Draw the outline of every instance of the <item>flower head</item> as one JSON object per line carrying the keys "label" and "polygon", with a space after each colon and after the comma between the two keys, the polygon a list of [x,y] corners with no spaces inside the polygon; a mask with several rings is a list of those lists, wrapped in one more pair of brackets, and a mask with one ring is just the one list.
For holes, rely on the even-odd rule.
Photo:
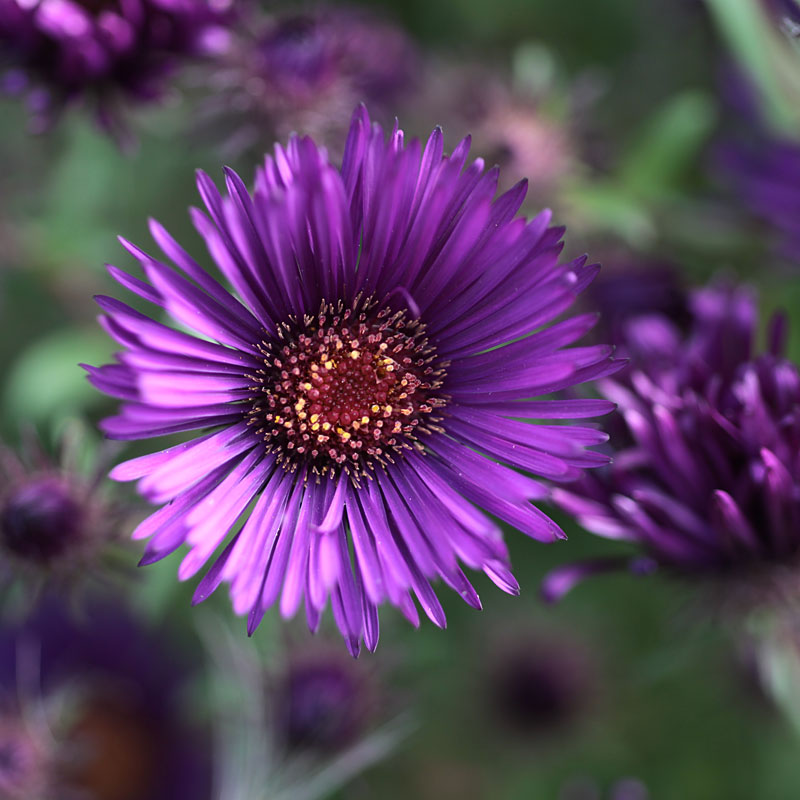
{"label": "flower head", "polygon": [[589,653],[579,642],[539,632],[529,633],[520,632],[517,636],[493,649],[492,661],[488,676],[488,687],[493,711],[499,722],[515,734],[525,736],[542,734],[548,737],[571,725],[588,705],[592,688],[592,666]]}
{"label": "flower head", "polygon": [[72,496],[67,482],[57,477],[47,476],[25,482],[9,491],[0,510],[0,534],[5,551],[26,560],[49,564],[70,549],[81,536],[84,510]]}
{"label": "flower head", "polygon": [[[429,56],[425,66],[425,79],[415,96],[412,111],[420,118],[443,118],[472,132],[474,148],[491,165],[498,165],[501,171],[500,187],[505,190],[524,177],[529,183],[525,208],[537,208],[546,203],[559,205],[564,189],[580,171],[583,124],[579,112],[581,104],[580,79],[570,86],[555,80],[555,70],[542,70],[542,80],[531,86],[501,70],[489,68],[483,63]],[[512,61],[521,63],[525,56],[522,48],[513,54]],[[539,55],[549,62],[549,56],[542,50]]]}
{"label": "flower head", "polygon": [[416,728],[407,703],[400,705],[385,683],[379,659],[368,663],[351,659],[324,634],[312,641],[293,642],[293,634],[255,639],[234,638],[224,620],[206,615],[201,626],[214,666],[212,686],[218,688],[212,701],[216,741],[221,744],[215,750],[214,780],[218,796],[227,798],[325,796],[329,796],[390,754]]}
{"label": "flower head", "polygon": [[54,459],[35,441],[26,442],[20,455],[6,447],[0,448],[0,472],[4,480],[0,493],[0,549],[4,564],[0,573],[0,581],[8,588],[20,582],[34,594],[45,587],[58,592],[59,587],[101,576],[109,546],[118,541],[122,522],[126,515],[122,505],[104,492],[99,486],[107,463],[101,458],[95,475],[85,475],[73,464],[71,434],[61,441],[61,453]]}
{"label": "flower head", "polygon": [[509,173],[511,179],[521,176],[528,177],[539,198],[553,195],[576,170],[577,157],[567,124],[556,119],[548,118],[542,111],[535,108],[531,102],[516,102],[510,97],[492,106],[476,131],[476,146],[485,153],[489,163],[496,163]]}
{"label": "flower head", "polygon": [[33,0],[0,0],[0,49],[3,53],[0,76],[7,92],[27,94],[34,128],[40,131],[51,125],[64,106],[83,99],[95,107],[100,125],[121,136],[118,115],[119,102],[150,102],[164,95],[168,79],[182,60],[217,50],[223,45],[227,0]]}
{"label": "flower head", "polygon": [[313,135],[318,143],[339,154],[352,109],[358,102],[367,102],[372,110],[386,109],[414,84],[418,61],[413,45],[400,28],[363,9],[328,7],[309,12],[290,12],[241,25],[235,44],[225,57],[213,65],[214,73],[210,80],[215,90],[206,103],[206,113],[230,131],[228,147],[237,151],[256,146],[260,155],[267,140],[284,138],[294,131],[301,130]]}
{"label": "flower head", "polygon": [[339,652],[319,648],[316,652],[310,652],[290,658],[280,673],[271,683],[273,691],[273,709],[276,737],[282,746],[294,751],[307,750],[330,752],[347,747],[363,733],[369,712],[369,695],[371,689],[367,675],[356,666],[361,662],[353,662]]}
{"label": "flower head", "polygon": [[195,596],[200,601],[227,580],[235,611],[247,614],[250,633],[276,601],[287,618],[304,602],[310,628],[316,629],[328,600],[351,652],[378,645],[378,605],[388,601],[418,625],[414,594],[431,620],[444,627],[446,616],[429,582],[439,577],[475,608],[481,603],[458,562],[483,571],[504,591],[517,593],[500,530],[475,504],[541,542],[564,537],[559,528],[529,501],[546,496],[545,486],[514,468],[559,481],[571,479],[607,458],[584,448],[608,438],[593,427],[522,423],[519,418],[554,420],[603,414],[612,407],[604,400],[564,401],[531,399],[617,370],[607,346],[567,348],[592,326],[592,314],[547,325],[565,311],[597,272],[582,259],[559,265],[562,229],[548,228],[549,212],[527,222],[514,218],[526,191],[523,183],[494,200],[498,171],[484,173],[481,159],[467,165],[468,139],[444,157],[442,132],[435,130],[424,148],[395,129],[387,139],[362,108],[356,111],[340,171],[309,138],[293,138],[258,170],[252,195],[234,172],[226,170],[228,197],[223,198],[207,175],[199,175],[199,188],[210,216],[195,210],[193,219],[221,272],[236,290],[237,298],[195,262],[158,223],[151,231],[177,271],[127,243],[144,270],[147,283],[112,266],[116,280],[204,338],[176,330],[112,298],[99,297],[104,327],[123,347],[116,364],[88,369],[93,385],[125,401],[119,414],[102,423],[109,437],[132,440],[206,428],[198,438],[118,466],[111,477],[138,481],[141,494],[164,506],[135,530],[135,538],[151,537],[142,562],[150,563],[189,543],[178,577],[185,579],[212,563]]}
{"label": "flower head", "polygon": [[[737,589],[748,585],[741,578],[765,575],[773,581],[797,562],[800,550],[800,369],[783,356],[784,319],[773,318],[768,352],[755,353],[756,306],[753,294],[744,288],[714,287],[695,292],[692,299],[693,328],[685,338],[671,321],[660,315],[633,319],[627,329],[631,367],[620,380],[602,382],[602,394],[618,403],[627,438],[618,440],[619,451],[613,464],[567,488],[554,490],[554,499],[591,531],[602,536],[636,543],[650,561],[637,560],[637,566],[658,565],[683,575],[736,578]],[[546,580],[545,591],[553,597],[562,593],[584,574],[612,565],[601,561],[559,569]]]}
{"label": "flower head", "polygon": [[49,599],[36,614],[19,625],[5,629],[0,637],[0,797],[13,799],[79,797],[89,800],[126,800],[180,798],[199,800],[210,796],[207,743],[183,717],[178,698],[192,675],[156,633],[147,630],[122,607],[105,597],[87,605],[91,617],[80,623],[65,613],[63,604]]}

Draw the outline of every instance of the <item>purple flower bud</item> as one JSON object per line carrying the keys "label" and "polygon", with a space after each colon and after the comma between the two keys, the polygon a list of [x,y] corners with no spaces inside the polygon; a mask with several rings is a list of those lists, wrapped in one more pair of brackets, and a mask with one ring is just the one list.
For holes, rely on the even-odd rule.
{"label": "purple flower bud", "polygon": [[488,676],[488,688],[495,718],[517,735],[552,735],[570,726],[588,706],[592,688],[592,669],[587,652],[577,643],[562,637],[538,635],[522,635],[512,642],[496,646]]}
{"label": "purple flower bud", "polygon": [[72,496],[69,484],[57,477],[45,476],[23,484],[10,491],[0,506],[0,533],[3,548],[17,557],[33,562],[50,563],[74,546],[81,535],[85,523],[84,512],[79,502]]}
{"label": "purple flower bud", "polygon": [[119,539],[121,523],[128,513],[119,500],[107,493],[101,485],[105,461],[101,459],[95,475],[86,475],[76,469],[68,453],[78,442],[71,442],[69,433],[60,443],[58,456],[52,458],[37,440],[26,440],[19,453],[0,444],[0,555],[0,584],[5,590],[19,584],[24,590],[20,597],[26,615],[34,609],[36,595],[45,588],[55,593],[85,587],[95,579],[113,571],[110,549]]}
{"label": "purple flower bud", "polygon": [[289,749],[331,751],[343,748],[352,743],[362,732],[367,720],[368,697],[370,690],[365,674],[351,662],[343,661],[338,653],[327,652],[296,659],[289,663],[277,682],[275,694],[277,736]]}
{"label": "purple flower bud", "polygon": [[283,139],[292,132],[301,130],[313,136],[339,159],[352,108],[360,102],[366,102],[379,117],[393,111],[399,98],[414,85],[418,69],[418,58],[412,42],[400,27],[363,8],[325,7],[302,13],[294,12],[251,20],[238,27],[235,42],[226,55],[211,66],[212,73],[205,81],[216,89],[206,100],[203,111],[204,125],[209,120],[224,133],[229,150],[257,149],[259,158],[269,139]]}

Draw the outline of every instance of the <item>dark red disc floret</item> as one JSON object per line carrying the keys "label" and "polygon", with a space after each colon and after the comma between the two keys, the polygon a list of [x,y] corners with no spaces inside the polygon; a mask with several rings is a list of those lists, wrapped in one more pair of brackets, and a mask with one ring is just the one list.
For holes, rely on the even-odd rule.
{"label": "dark red disc floret", "polygon": [[249,415],[270,448],[287,468],[296,468],[303,462],[319,475],[338,468],[356,476],[392,460],[394,455],[416,444],[418,433],[429,431],[438,420],[430,415],[445,402],[435,394],[442,381],[445,365],[437,362],[435,351],[425,336],[423,323],[408,317],[406,311],[377,310],[374,301],[354,304],[357,310],[323,304],[318,315],[282,324],[276,340],[260,343],[265,366],[253,377],[257,399]]}

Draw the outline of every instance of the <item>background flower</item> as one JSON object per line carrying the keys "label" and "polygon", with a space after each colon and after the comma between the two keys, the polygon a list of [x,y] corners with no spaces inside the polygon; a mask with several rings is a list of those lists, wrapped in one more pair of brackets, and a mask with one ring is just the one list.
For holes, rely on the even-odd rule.
{"label": "background flower", "polygon": [[715,160],[721,179],[736,192],[738,201],[758,219],[775,240],[778,252],[790,263],[796,264],[800,256],[800,191],[798,187],[800,172],[800,140],[774,129],[759,102],[759,97],[753,83],[744,75],[730,69],[723,88],[731,111],[728,123],[715,152]]}
{"label": "background flower", "polygon": [[120,110],[127,103],[151,102],[162,97],[177,66],[189,58],[217,51],[225,46],[224,15],[230,5],[227,0],[54,0],[3,0],[0,4],[0,68],[5,68],[3,83],[7,92],[27,95],[33,130],[42,131],[53,123],[66,105],[82,99],[91,106],[99,124],[117,137],[126,135],[120,119]]}
{"label": "background flower", "polygon": [[50,599],[41,611],[16,627],[6,627],[0,638],[0,737],[6,757],[0,766],[0,786],[13,798],[81,796],[91,800],[133,800],[137,798],[210,798],[209,743],[199,727],[190,724],[181,703],[193,670],[177,649],[164,648],[163,631],[148,629],[117,601],[95,595],[87,616],[81,622],[65,613],[63,605]]}
{"label": "background flower", "polygon": [[509,630],[503,639],[493,642],[483,685],[493,715],[509,739],[517,738],[529,744],[532,737],[542,740],[556,739],[560,735],[567,735],[583,716],[589,717],[595,686],[595,676],[599,671],[596,655],[581,642],[559,634],[520,625],[513,632]]}
{"label": "background flower", "polygon": [[93,582],[110,580],[116,570],[114,549],[124,540],[123,525],[132,519],[131,510],[103,484],[108,466],[107,458],[99,458],[88,475],[78,462],[78,453],[81,448],[79,429],[74,425],[60,440],[58,454],[53,458],[34,434],[26,436],[19,454],[7,446],[0,446],[0,465],[3,481],[0,491],[0,551],[3,557],[0,572],[6,605],[26,614],[34,607],[40,593],[45,590],[54,594],[85,588]]}
{"label": "background flower", "polygon": [[397,111],[398,101],[409,95],[416,82],[419,70],[417,49],[399,26],[364,8],[323,6],[245,19],[236,29],[235,39],[226,56],[212,63],[196,79],[211,83],[216,91],[205,98],[201,118],[213,127],[229,155],[252,151],[257,158],[276,140],[283,140],[295,131],[310,135],[338,158],[354,105],[366,101],[373,115],[390,120]]}
{"label": "background flower", "polygon": [[375,713],[375,688],[362,663],[350,660],[338,650],[326,650],[317,646],[305,654],[300,650],[290,658],[280,671],[268,680],[272,704],[276,739],[286,750],[303,751],[335,752],[348,746],[363,733],[370,715]]}
{"label": "background flower", "polygon": [[[783,356],[785,336],[784,319],[776,316],[771,322],[768,351],[758,355],[755,350],[755,335],[758,318],[755,300],[748,288],[712,287],[695,293],[692,298],[693,328],[685,339],[670,319],[655,314],[629,320],[625,336],[632,364],[621,380],[604,382],[602,393],[617,402],[627,430],[628,443],[620,439],[614,464],[572,488],[555,490],[554,500],[577,516],[583,525],[600,536],[634,542],[659,565],[686,576],[728,579],[728,593],[752,601],[754,589],[778,596],[790,588],[800,548],[800,490],[796,483],[800,437],[800,369]],[[545,584],[545,592],[554,596],[569,587],[581,569],[556,572]],[[585,566],[587,573],[602,566],[602,561]]]}

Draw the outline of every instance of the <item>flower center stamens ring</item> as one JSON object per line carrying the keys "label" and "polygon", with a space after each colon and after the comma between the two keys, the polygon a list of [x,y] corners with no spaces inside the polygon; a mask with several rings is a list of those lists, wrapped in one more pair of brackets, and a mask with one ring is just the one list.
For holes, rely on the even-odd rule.
{"label": "flower center stamens ring", "polygon": [[316,475],[341,470],[356,478],[379,465],[385,465],[403,450],[415,446],[422,449],[416,437],[438,420],[430,415],[446,401],[434,393],[441,386],[445,366],[436,363],[436,354],[425,335],[424,323],[408,318],[408,312],[379,308],[373,299],[359,304],[358,300],[351,306],[322,304],[319,314],[282,324],[276,340],[259,344],[265,366],[253,376],[256,400],[249,414],[251,425],[256,423],[271,452],[276,452],[284,467],[293,469],[305,462]]}

